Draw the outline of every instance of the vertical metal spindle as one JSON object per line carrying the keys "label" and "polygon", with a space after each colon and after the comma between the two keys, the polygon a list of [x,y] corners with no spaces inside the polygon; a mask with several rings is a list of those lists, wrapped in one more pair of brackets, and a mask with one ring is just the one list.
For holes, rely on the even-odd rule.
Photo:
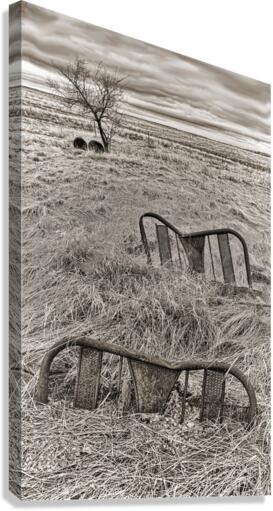
{"label": "vertical metal spindle", "polygon": [[178,241],[178,237],[176,233],[175,235],[177,248],[179,261],[181,269],[182,269],[182,264],[180,250]]}
{"label": "vertical metal spindle", "polygon": [[118,396],[120,395],[121,387],[121,381],[123,365],[123,358],[124,357],[120,356],[119,361],[119,366],[118,383]]}
{"label": "vertical metal spindle", "polygon": [[189,371],[187,370],[186,369],[185,374],[184,389],[183,396],[182,407],[182,411],[181,416],[180,423],[183,423],[185,417],[186,399],[188,385],[189,375]]}
{"label": "vertical metal spindle", "polygon": [[202,396],[200,416],[200,421],[204,420],[203,419],[204,414],[205,400],[206,385],[207,377],[207,369],[204,369],[203,383],[202,392]]}
{"label": "vertical metal spindle", "polygon": [[216,280],[215,271],[213,259],[211,246],[210,237],[211,236],[207,236],[208,240],[210,255],[211,260],[212,268],[214,279],[215,282]]}
{"label": "vertical metal spindle", "polygon": [[224,404],[225,390],[225,386],[226,380],[227,379],[223,378],[222,385],[220,401],[221,402],[220,413],[219,420],[220,418],[220,423],[224,422],[223,421]]}

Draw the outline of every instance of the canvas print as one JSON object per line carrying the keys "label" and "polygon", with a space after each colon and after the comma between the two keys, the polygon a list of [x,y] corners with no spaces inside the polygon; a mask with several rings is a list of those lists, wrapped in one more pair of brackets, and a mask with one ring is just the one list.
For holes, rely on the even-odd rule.
{"label": "canvas print", "polygon": [[10,472],[10,490],[23,500],[133,499],[220,496],[262,496],[270,493],[270,85],[27,3],[23,1],[10,5]]}

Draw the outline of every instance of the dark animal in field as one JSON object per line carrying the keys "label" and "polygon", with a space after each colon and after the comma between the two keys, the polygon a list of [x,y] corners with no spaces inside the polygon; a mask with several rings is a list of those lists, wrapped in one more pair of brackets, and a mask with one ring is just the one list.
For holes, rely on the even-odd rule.
{"label": "dark animal in field", "polygon": [[87,144],[83,138],[81,137],[76,137],[73,142],[74,148],[82,149],[83,150],[87,150]]}
{"label": "dark animal in field", "polygon": [[101,153],[104,152],[104,148],[102,144],[99,142],[95,140],[91,140],[88,145],[89,149],[90,150],[94,150],[92,151],[97,152]]}

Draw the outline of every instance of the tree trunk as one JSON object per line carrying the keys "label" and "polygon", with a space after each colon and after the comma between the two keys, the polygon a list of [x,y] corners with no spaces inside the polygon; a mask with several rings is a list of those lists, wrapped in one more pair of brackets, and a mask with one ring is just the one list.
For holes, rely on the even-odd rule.
{"label": "tree trunk", "polygon": [[101,138],[104,148],[105,152],[109,153],[109,143],[106,137],[100,121],[97,117],[96,120],[100,134]]}

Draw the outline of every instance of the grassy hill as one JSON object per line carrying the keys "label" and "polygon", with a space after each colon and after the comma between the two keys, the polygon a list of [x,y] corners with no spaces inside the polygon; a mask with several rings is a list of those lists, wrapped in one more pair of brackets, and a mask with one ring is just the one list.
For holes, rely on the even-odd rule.
{"label": "grassy hill", "polygon": [[[99,154],[73,149],[73,139],[80,134],[88,141],[95,136],[87,121],[78,114],[71,114],[58,99],[30,89],[22,89],[22,109],[19,108],[18,90],[14,90],[11,107],[11,146],[10,157],[11,185],[17,170],[19,152],[22,160],[23,264],[22,418],[23,426],[22,498],[27,499],[125,498],[226,495],[263,495],[269,492],[269,398],[270,386],[269,309],[268,305],[270,269],[270,166],[269,157],[130,117],[126,118],[110,154]],[[76,369],[76,354],[71,350],[57,359],[53,371],[50,406],[36,404],[34,397],[39,367],[43,354],[54,342],[68,336],[75,337],[86,334],[160,355],[171,360],[186,357],[202,357],[234,363],[248,375],[257,393],[259,412],[257,425],[248,432],[241,423],[228,421],[222,425],[200,424],[193,410],[184,424],[179,424],[180,396],[174,395],[164,415],[149,418],[134,414],[124,414],[115,404],[117,362],[114,357],[108,357],[103,367],[100,406],[93,412],[75,410],[72,406]],[[219,297],[216,288],[206,280],[192,276],[148,267],[140,246],[138,219],[144,211],[154,211],[164,216],[184,232],[228,226],[239,231],[246,239],[250,254],[255,287],[263,291],[263,299]],[[193,393],[200,383],[196,376],[189,387]],[[18,116],[22,112],[22,125],[18,126]],[[127,392],[124,384],[121,403]],[[125,368],[124,381],[128,381],[128,372]],[[18,143],[22,133],[22,152]]]}

